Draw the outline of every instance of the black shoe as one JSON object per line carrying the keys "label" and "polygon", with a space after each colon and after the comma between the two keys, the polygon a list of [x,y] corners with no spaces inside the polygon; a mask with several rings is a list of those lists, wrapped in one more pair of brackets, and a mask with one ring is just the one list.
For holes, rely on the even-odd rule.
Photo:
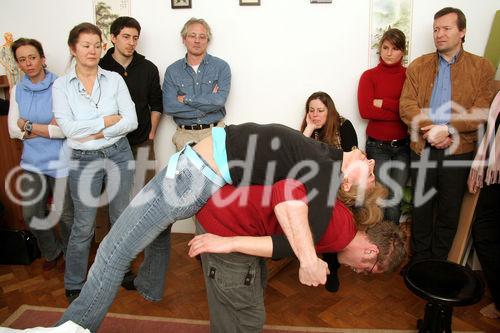
{"label": "black shoe", "polygon": [[337,292],[339,288],[340,284],[338,277],[337,271],[333,272],[332,272],[328,275],[327,280],[325,285],[325,289],[330,292]]}
{"label": "black shoe", "polygon": [[65,292],[65,294],[69,304],[71,304],[77,297],[78,299],[79,293],[80,295],[81,290],[70,290],[66,289]]}
{"label": "black shoe", "polygon": [[129,290],[137,290],[134,283],[136,276],[132,271],[128,271],[125,275],[122,281],[121,285],[124,289]]}
{"label": "black shoe", "polygon": [[337,292],[340,284],[338,275],[338,271],[340,267],[340,263],[338,262],[338,258],[336,253],[323,253],[323,260],[328,264],[328,268],[331,274],[327,275],[327,280],[324,288],[330,292]]}

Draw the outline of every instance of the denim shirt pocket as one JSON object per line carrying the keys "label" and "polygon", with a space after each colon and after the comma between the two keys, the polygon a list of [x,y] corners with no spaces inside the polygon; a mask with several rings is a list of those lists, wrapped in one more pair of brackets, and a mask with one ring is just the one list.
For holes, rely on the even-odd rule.
{"label": "denim shirt pocket", "polygon": [[202,89],[202,93],[212,93],[215,86],[218,82],[219,76],[217,72],[213,72],[215,73],[206,73],[203,77],[201,81]]}
{"label": "denim shirt pocket", "polygon": [[191,79],[177,79],[175,83],[177,90],[177,95],[195,94],[194,93],[194,86],[195,82]]}

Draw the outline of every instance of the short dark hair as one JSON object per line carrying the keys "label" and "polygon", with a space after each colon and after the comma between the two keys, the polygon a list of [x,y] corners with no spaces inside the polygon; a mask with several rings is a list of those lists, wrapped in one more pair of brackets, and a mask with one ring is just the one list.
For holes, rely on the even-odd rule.
{"label": "short dark hair", "polygon": [[20,38],[13,42],[11,46],[11,50],[15,59],[17,60],[16,52],[19,47],[29,45],[34,47],[38,51],[39,55],[41,58],[45,58],[44,51],[42,46],[40,42],[34,39],[26,38]]}
{"label": "short dark hair", "polygon": [[393,222],[386,221],[382,221],[367,228],[366,233],[369,241],[378,247],[379,251],[378,257],[379,263],[379,267],[382,271],[387,272],[393,271],[400,266],[403,261],[407,258],[407,254],[405,244],[405,239],[402,233],[399,229]]}
{"label": "short dark hair", "polygon": [[119,17],[113,21],[110,27],[110,34],[115,35],[113,36],[118,36],[123,28],[127,27],[128,28],[135,28],[138,32],[140,36],[141,28],[141,27],[138,21],[135,19],[131,17],[126,16],[123,16]]}
{"label": "short dark hair", "polygon": [[98,35],[102,43],[102,33],[99,27],[91,23],[85,22],[79,24],[72,28],[69,34],[67,43],[69,47],[73,48],[75,47],[78,40],[80,34],[85,33],[93,34]]}
{"label": "short dark hair", "polygon": [[[465,15],[460,9],[452,7],[446,7],[436,12],[434,16],[434,20],[441,17],[451,13],[455,13],[457,16],[457,26],[460,31],[466,29],[466,19]],[[462,43],[466,42],[465,41],[465,35],[462,39]]]}
{"label": "short dark hair", "polygon": [[400,30],[396,28],[390,28],[384,33],[379,42],[379,53],[383,43],[386,41],[388,41],[393,44],[396,48],[400,50],[404,53],[406,52],[406,37],[404,33]]}

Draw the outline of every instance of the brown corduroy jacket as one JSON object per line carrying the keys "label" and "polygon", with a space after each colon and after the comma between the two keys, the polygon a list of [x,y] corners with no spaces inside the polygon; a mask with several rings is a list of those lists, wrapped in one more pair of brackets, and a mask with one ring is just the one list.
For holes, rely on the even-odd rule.
{"label": "brown corduroy jacket", "polygon": [[[477,128],[486,121],[489,106],[494,96],[494,69],[487,59],[462,50],[455,63],[451,65],[452,97],[452,114],[450,124],[459,133],[460,141],[456,144],[456,148],[449,153],[456,154],[461,154],[474,151],[477,138]],[[414,60],[409,66],[406,72],[406,78],[400,99],[400,117],[407,125],[411,140],[411,149],[418,154],[421,154],[426,142],[420,129],[425,126],[433,124],[428,114],[434,81],[438,71],[439,59],[438,52],[424,55]]]}

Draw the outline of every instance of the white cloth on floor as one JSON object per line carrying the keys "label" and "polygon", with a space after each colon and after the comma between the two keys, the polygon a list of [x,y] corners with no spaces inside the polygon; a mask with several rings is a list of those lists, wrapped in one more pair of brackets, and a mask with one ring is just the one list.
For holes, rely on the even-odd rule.
{"label": "white cloth on floor", "polygon": [[84,329],[84,328],[71,321],[67,321],[64,324],[57,327],[45,328],[42,327],[30,328],[22,330],[0,327],[0,333],[16,333],[20,332],[31,333],[90,333],[89,329]]}

